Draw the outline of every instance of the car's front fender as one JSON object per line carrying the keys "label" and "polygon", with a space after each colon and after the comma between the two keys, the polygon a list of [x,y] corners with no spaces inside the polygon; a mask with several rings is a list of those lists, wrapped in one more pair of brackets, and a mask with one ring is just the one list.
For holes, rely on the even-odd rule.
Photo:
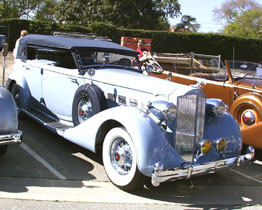
{"label": "car's front fender", "polygon": [[159,161],[164,163],[165,167],[171,167],[180,166],[184,161],[175,151],[169,142],[167,137],[165,133],[155,121],[151,119],[148,115],[141,111],[135,108],[129,107],[120,106],[120,107],[111,108],[101,112],[92,117],[83,123],[73,128],[69,129],[64,132],[60,133],[63,137],[92,151],[95,152],[95,148],[98,135],[102,126],[109,121],[113,121],[118,123],[122,125],[127,131],[131,137],[134,143],[137,152],[138,168],[144,175],[151,176],[154,164]]}
{"label": "car's front fender", "polygon": [[254,124],[250,126],[243,128],[241,130],[243,141],[244,144],[252,146],[256,148],[257,149],[262,149],[262,138],[261,134],[262,126],[262,122],[260,122],[255,124]]}

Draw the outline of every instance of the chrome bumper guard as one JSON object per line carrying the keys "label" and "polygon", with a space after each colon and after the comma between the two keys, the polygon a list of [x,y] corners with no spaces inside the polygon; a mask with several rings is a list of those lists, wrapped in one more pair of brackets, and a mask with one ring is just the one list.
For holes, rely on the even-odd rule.
{"label": "chrome bumper guard", "polygon": [[22,142],[21,139],[22,133],[23,132],[19,130],[17,133],[8,134],[0,135],[0,146],[10,144],[18,144]]}
{"label": "chrome bumper guard", "polygon": [[185,166],[182,168],[177,168],[164,170],[163,168],[163,164],[159,162],[155,164],[154,170],[152,174],[152,177],[151,182],[153,186],[159,186],[161,182],[172,181],[173,181],[186,178],[187,179],[191,177],[192,176],[203,174],[211,173],[216,171],[222,169],[230,167],[238,166],[242,163],[253,159],[254,155],[254,148],[250,146],[247,151],[245,155],[239,155],[241,156],[226,159],[207,163],[200,165],[189,165]]}

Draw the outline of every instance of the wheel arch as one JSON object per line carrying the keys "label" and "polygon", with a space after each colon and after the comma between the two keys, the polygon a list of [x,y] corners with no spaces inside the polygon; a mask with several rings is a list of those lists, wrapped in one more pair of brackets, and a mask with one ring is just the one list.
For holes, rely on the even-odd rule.
{"label": "wheel arch", "polygon": [[26,108],[30,105],[31,95],[26,79],[23,77],[19,78],[21,77],[11,78],[13,77],[9,78],[6,84],[6,88],[11,92],[12,87],[16,84],[19,86],[19,90],[21,90],[22,99],[24,99],[21,102],[21,108]]}
{"label": "wheel arch", "polygon": [[107,133],[112,129],[116,127],[123,127],[125,126],[121,124],[121,123],[116,120],[110,120],[106,121],[102,124],[101,125],[98,130],[97,133],[95,140],[95,143],[96,151],[98,147],[103,144],[103,142]]}

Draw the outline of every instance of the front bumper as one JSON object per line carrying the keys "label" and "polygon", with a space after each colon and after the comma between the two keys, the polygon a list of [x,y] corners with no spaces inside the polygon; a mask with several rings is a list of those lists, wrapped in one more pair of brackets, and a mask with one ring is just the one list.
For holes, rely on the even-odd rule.
{"label": "front bumper", "polygon": [[163,182],[169,181],[173,181],[186,178],[187,179],[191,177],[192,176],[203,174],[211,173],[221,169],[224,169],[230,167],[238,166],[242,163],[249,160],[253,159],[254,155],[254,149],[253,147],[249,147],[247,153],[244,155],[240,155],[240,156],[207,163],[199,165],[190,165],[184,166],[180,168],[167,169],[167,170],[163,169],[163,164],[159,163],[159,162],[155,164],[153,174],[152,172],[152,177],[151,181],[153,186],[158,186]]}
{"label": "front bumper", "polygon": [[16,144],[21,143],[22,130],[21,132],[20,129],[17,133],[7,134],[0,135],[0,146],[5,145],[12,144]]}

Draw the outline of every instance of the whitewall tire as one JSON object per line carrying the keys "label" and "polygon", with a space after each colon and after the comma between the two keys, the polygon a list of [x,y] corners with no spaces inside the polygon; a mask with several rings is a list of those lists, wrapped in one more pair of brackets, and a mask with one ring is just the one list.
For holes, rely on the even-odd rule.
{"label": "whitewall tire", "polygon": [[137,165],[137,156],[135,147],[133,142],[129,134],[123,127],[117,127],[110,130],[106,136],[103,145],[103,159],[104,167],[108,177],[112,183],[118,187],[123,190],[128,191],[134,190],[140,187],[146,181],[146,177],[139,172]]}

